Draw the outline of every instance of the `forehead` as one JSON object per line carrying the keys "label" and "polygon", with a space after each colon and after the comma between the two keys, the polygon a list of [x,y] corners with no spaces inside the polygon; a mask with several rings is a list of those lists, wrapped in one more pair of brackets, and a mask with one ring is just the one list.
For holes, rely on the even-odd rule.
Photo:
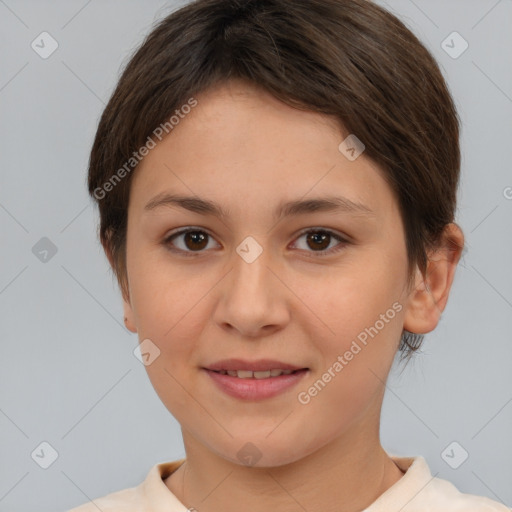
{"label": "forehead", "polygon": [[159,193],[169,191],[208,197],[216,202],[233,205],[232,211],[237,211],[240,206],[258,203],[263,209],[272,203],[312,195],[339,193],[353,201],[367,204],[377,211],[396,208],[392,192],[377,165],[363,154],[352,162],[339,151],[339,144],[349,135],[338,120],[332,116],[294,108],[280,101],[258,87],[239,81],[231,81],[196,95],[197,104],[191,112],[183,116],[170,133],[150,151],[137,168],[132,184],[133,202],[142,208],[142,202]]}

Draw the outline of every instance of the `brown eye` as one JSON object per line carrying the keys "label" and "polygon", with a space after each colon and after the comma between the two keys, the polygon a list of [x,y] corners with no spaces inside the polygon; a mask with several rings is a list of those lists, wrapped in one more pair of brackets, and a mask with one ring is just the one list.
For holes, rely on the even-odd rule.
{"label": "brown eye", "polygon": [[186,253],[199,253],[204,252],[205,249],[209,248],[209,244],[213,239],[209,234],[202,230],[194,229],[186,229],[171,235],[164,240],[164,245],[170,250],[174,252],[181,252],[188,256]]}
{"label": "brown eye", "polygon": [[191,231],[184,234],[184,242],[187,248],[194,251],[200,250],[205,248],[207,244],[206,242],[208,235],[202,232],[196,231]]}
{"label": "brown eye", "polygon": [[[326,256],[339,251],[349,244],[348,240],[345,239],[339,235],[329,230],[319,229],[309,229],[301,234],[297,240],[304,238],[306,243],[297,243],[295,244],[298,248],[310,253],[318,253],[313,256]],[[331,245],[333,241],[337,241],[337,244]]]}
{"label": "brown eye", "polygon": [[327,233],[323,232],[309,232],[306,239],[307,240],[308,246],[315,250],[324,250],[329,246],[331,235]]}

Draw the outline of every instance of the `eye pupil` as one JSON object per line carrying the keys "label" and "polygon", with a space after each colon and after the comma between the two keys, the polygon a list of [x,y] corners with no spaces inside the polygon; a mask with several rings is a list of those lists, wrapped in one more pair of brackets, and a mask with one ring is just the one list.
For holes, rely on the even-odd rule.
{"label": "eye pupil", "polygon": [[[317,246],[312,248],[320,249],[324,249],[329,246],[329,241],[330,235],[326,233],[317,232],[308,234],[307,238],[308,242],[312,241],[316,244],[321,243],[321,247]],[[327,243],[325,244],[326,239]]]}
{"label": "eye pupil", "polygon": [[[185,243],[188,249],[193,250],[200,250],[204,248],[205,244],[201,245],[201,242],[205,242],[207,237],[205,233],[198,231],[192,231],[185,233]],[[192,242],[193,246],[191,247],[188,242]],[[196,244],[200,244],[198,248]]]}

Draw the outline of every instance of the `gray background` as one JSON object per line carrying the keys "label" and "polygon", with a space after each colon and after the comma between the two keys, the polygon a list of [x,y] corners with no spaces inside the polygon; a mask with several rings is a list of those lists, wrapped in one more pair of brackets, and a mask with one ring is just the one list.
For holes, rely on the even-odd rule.
{"label": "gray background", "polygon": [[[161,404],[148,379],[144,367],[133,354],[138,339],[123,327],[121,300],[96,237],[97,216],[85,188],[87,158],[100,114],[117,80],[121,66],[157,20],[169,13],[178,4],[160,1],[0,1],[0,216],[1,236],[0,297],[1,332],[0,385],[0,512],[65,510],[99,496],[140,483],[154,463],[184,457],[179,425]],[[425,455],[433,474],[451,481],[464,492],[485,495],[512,505],[512,379],[510,369],[512,350],[512,236],[512,131],[511,0],[454,1],[396,0],[385,4],[411,28],[435,55],[448,81],[462,120],[462,181],[457,219],[466,233],[468,250],[457,273],[452,295],[437,330],[427,336],[423,351],[401,374],[398,366],[392,371],[383,408],[382,439],[384,447],[396,455]],[[51,56],[43,60],[30,46],[42,31],[48,31],[60,46]],[[469,48],[455,60],[440,45],[455,30],[469,42]],[[44,440],[58,452],[58,457],[48,469],[42,469],[31,456]],[[31,249],[45,236],[58,248],[44,263]],[[458,460],[465,449],[470,457],[457,469],[452,469],[440,455],[451,442],[457,442],[451,461]]]}

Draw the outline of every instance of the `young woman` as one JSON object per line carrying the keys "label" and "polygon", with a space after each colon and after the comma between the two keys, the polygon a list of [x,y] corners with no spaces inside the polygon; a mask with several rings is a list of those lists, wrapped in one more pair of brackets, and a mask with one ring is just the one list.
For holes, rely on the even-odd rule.
{"label": "young woman", "polygon": [[506,506],[486,498],[460,493],[451,483],[432,476],[424,457],[392,457],[380,446],[379,425],[386,380],[397,351],[408,358],[437,324],[445,307],[465,239],[454,219],[460,164],[458,117],[442,74],[430,53],[395,16],[367,0],[198,0],[179,9],[158,24],[130,60],[102,116],[90,157],[89,190],[100,208],[100,239],[121,287],[126,326],[139,337],[143,360],[156,393],[181,425],[187,459],[154,465],[144,482],[77,508],[74,512],[104,511],[311,511],[338,512],[507,511]]}

